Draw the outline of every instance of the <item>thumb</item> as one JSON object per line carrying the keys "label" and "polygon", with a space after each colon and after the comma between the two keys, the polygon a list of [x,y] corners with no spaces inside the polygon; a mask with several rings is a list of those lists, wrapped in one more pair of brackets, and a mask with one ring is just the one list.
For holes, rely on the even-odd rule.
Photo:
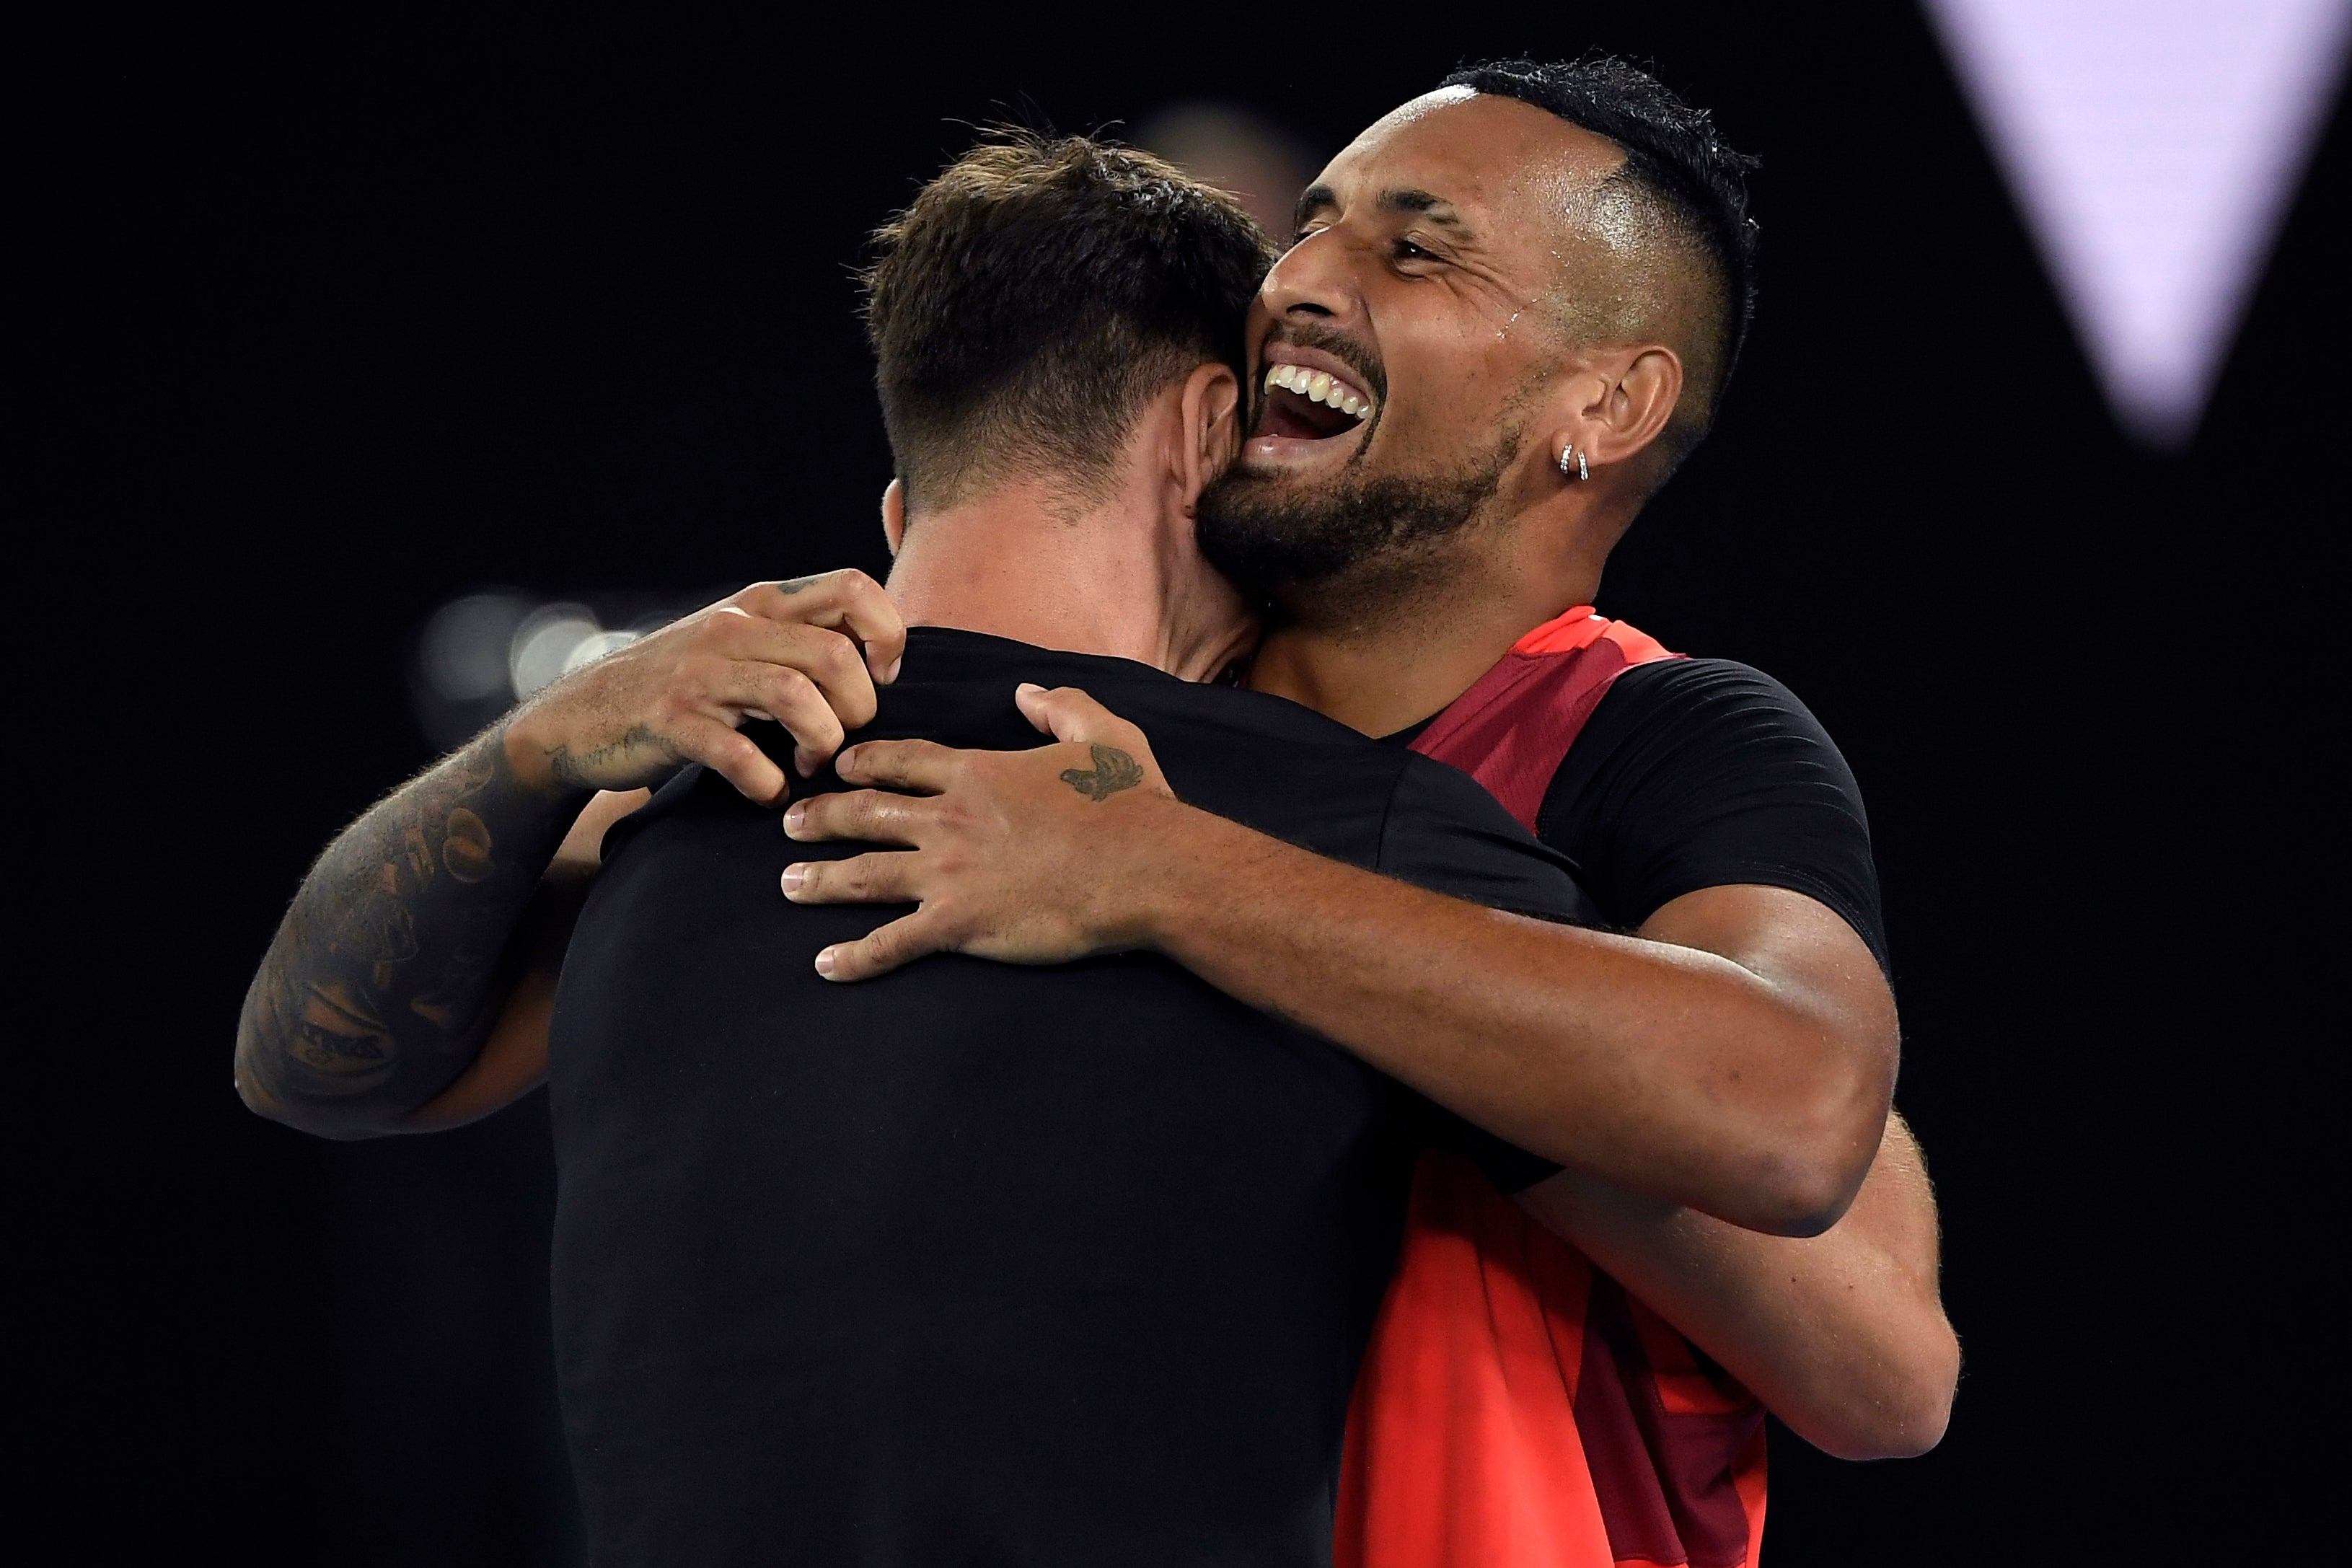
{"label": "thumb", "polygon": [[1066,742],[1111,742],[1129,745],[1140,737],[1139,731],[1101,705],[1081,689],[1066,687],[1048,689],[1030,682],[1016,687],[1015,704],[1036,729]]}

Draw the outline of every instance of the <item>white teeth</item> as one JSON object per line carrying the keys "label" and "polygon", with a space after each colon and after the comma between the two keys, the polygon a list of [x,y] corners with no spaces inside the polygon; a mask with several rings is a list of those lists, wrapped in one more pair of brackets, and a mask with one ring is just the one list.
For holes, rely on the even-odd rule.
{"label": "white teeth", "polygon": [[1360,421],[1368,416],[1370,406],[1370,399],[1359,396],[1328,373],[1293,364],[1276,364],[1267,368],[1263,383],[1267,389],[1282,388],[1339,410]]}

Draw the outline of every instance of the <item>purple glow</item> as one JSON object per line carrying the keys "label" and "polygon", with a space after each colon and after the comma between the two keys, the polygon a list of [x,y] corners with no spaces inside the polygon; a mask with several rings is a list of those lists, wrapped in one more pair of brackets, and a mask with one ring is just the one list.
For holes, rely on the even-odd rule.
{"label": "purple glow", "polygon": [[2177,445],[2190,437],[2309,155],[2344,64],[2352,0],[1926,0],[2123,426],[2151,445]]}

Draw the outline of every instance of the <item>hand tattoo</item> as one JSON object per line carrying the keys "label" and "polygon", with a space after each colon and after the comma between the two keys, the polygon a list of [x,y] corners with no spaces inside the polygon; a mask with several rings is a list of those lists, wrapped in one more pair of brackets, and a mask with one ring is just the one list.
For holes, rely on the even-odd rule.
{"label": "hand tattoo", "polygon": [[1061,781],[1097,803],[1115,794],[1142,784],[1145,775],[1142,767],[1124,750],[1096,743],[1090,746],[1094,770],[1065,769],[1060,774]]}
{"label": "hand tattoo", "polygon": [[329,847],[299,891],[248,992],[237,1040],[237,1080],[250,1105],[295,1125],[344,1134],[384,1130],[451,1082],[479,1050],[513,978],[505,955],[542,873],[585,796],[576,790],[546,796],[521,784],[508,764],[502,729],[495,729],[379,804]]}

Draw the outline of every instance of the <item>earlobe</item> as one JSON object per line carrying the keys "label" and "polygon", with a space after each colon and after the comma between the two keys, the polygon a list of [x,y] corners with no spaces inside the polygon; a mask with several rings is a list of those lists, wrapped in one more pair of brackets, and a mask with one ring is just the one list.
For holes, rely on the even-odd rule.
{"label": "earlobe", "polygon": [[903,483],[895,476],[886,488],[880,501],[881,519],[888,551],[894,560],[898,557],[903,542],[906,527]]}

